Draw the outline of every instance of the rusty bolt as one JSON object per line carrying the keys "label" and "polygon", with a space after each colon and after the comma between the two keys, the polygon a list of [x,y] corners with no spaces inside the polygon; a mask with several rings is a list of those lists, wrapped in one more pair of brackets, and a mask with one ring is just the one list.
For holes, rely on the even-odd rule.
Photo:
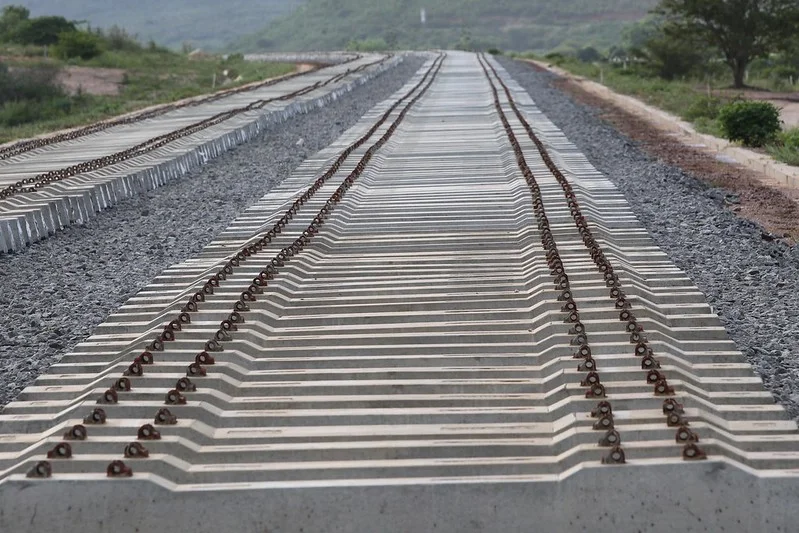
{"label": "rusty bolt", "polygon": [[173,425],[177,423],[177,417],[172,414],[169,409],[163,408],[156,413],[154,420],[155,424],[164,425]]}
{"label": "rusty bolt", "polygon": [[130,379],[126,377],[123,377],[118,379],[115,383],[114,388],[118,391],[125,392],[131,390],[131,383]]}
{"label": "rusty bolt", "polygon": [[706,453],[696,444],[692,442],[685,445],[683,449],[682,455],[684,460],[703,460],[707,459]]}
{"label": "rusty bolt", "polygon": [[612,416],[612,408],[610,402],[606,401],[600,401],[595,409],[591,410],[591,416],[595,418],[603,416]]}
{"label": "rusty bolt", "polygon": [[173,389],[166,394],[165,399],[165,403],[169,405],[178,405],[185,404],[187,400],[179,391]]}
{"label": "rusty bolt", "polygon": [[610,429],[599,441],[599,445],[605,447],[610,447],[619,446],[621,443],[621,438],[619,433],[614,429]]}
{"label": "rusty bolt", "polygon": [[182,377],[177,381],[175,386],[176,390],[183,392],[195,392],[197,389],[195,384],[191,382],[191,380],[187,377]]}
{"label": "rusty bolt", "polygon": [[198,354],[195,358],[195,362],[200,365],[215,365],[215,360],[207,351],[203,351]]}
{"label": "rusty bolt", "polygon": [[52,464],[48,461],[40,461],[30,469],[27,473],[27,478],[50,478],[52,475]]}
{"label": "rusty bolt", "polygon": [[684,420],[681,414],[676,412],[672,412],[667,414],[667,425],[670,427],[675,427],[684,426],[688,425],[688,422]]}
{"label": "rusty bolt", "polygon": [[131,477],[133,473],[132,469],[126,466],[124,462],[119,460],[115,460],[110,463],[107,469],[107,477]]}
{"label": "rusty bolt", "polygon": [[63,442],[56,445],[52,450],[48,451],[47,456],[48,459],[64,459],[72,457],[72,450],[70,444]]}
{"label": "rusty bolt", "polygon": [[118,403],[118,396],[116,391],[112,387],[111,389],[106,390],[98,401],[98,403],[103,404],[114,404]]}
{"label": "rusty bolt", "polygon": [[602,384],[596,384],[589,389],[585,394],[585,398],[593,398],[606,397],[606,393],[605,388]]}
{"label": "rusty bolt", "polygon": [[620,446],[616,445],[611,450],[607,456],[602,459],[602,464],[622,464],[626,463],[625,454],[623,450]]}
{"label": "rusty bolt", "polygon": [[149,452],[143,445],[136,441],[130,443],[125,447],[124,452],[124,456],[127,458],[145,458],[149,457]]}
{"label": "rusty bolt", "polygon": [[669,386],[666,379],[662,379],[655,383],[654,390],[655,395],[661,396],[666,395],[673,395],[674,391],[673,387]]}
{"label": "rusty bolt", "polygon": [[83,419],[84,424],[104,424],[106,420],[106,414],[104,410],[100,408],[95,408],[88,416]]}
{"label": "rusty bolt", "polygon": [[149,424],[143,424],[139,429],[137,433],[137,438],[140,440],[160,440],[161,438],[160,432],[155,429],[153,425]]}
{"label": "rusty bolt", "polygon": [[596,421],[593,425],[593,430],[608,430],[614,428],[614,421],[612,415],[604,415]]}
{"label": "rusty bolt", "polygon": [[79,440],[81,441],[87,439],[87,431],[85,427],[81,424],[77,424],[65,432],[64,437],[65,440]]}
{"label": "rusty bolt", "polygon": [[586,376],[587,377],[580,382],[581,386],[594,386],[600,384],[600,378],[598,372],[591,372]]}
{"label": "rusty bolt", "polygon": [[201,365],[195,362],[189,365],[187,369],[187,376],[194,377],[199,377],[206,376],[207,373],[205,368]]}
{"label": "rusty bolt", "polygon": [[683,424],[677,431],[675,435],[675,442],[680,443],[699,442],[699,436],[689,428]]}
{"label": "rusty bolt", "polygon": [[671,398],[667,398],[669,399],[664,400],[662,409],[664,414],[667,414],[671,412],[684,413],[683,405],[679,403],[675,400]]}

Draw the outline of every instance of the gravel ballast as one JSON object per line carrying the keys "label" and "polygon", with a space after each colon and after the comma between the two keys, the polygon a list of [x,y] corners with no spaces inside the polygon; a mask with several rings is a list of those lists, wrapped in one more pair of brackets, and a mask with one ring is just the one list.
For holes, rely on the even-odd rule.
{"label": "gravel ballast", "polygon": [[372,107],[401,88],[424,61],[418,57],[408,57],[400,64],[328,105],[309,114],[297,116],[265,132],[263,136],[224,154],[206,165],[161,188],[122,202],[81,226],[72,226],[15,254],[0,254],[0,318],[4,327],[0,330],[0,406],[8,403],[26,386],[78,343],[86,339],[98,324],[166,267],[195,255],[241,212],[286,177],[307,157],[330,144]]}
{"label": "gravel ballast", "polygon": [[710,187],[699,179],[649,156],[631,140],[617,131],[601,119],[596,109],[577,103],[565,93],[553,87],[554,76],[503,57],[500,62],[517,82],[528,91],[541,110],[587,157],[592,164],[612,181],[626,197],[638,219],[677,266],[682,269],[705,294],[733,340],[764,381],[765,385],[795,420],[799,417],[799,247],[772,240],[758,225],[737,216],[724,206],[727,190]]}

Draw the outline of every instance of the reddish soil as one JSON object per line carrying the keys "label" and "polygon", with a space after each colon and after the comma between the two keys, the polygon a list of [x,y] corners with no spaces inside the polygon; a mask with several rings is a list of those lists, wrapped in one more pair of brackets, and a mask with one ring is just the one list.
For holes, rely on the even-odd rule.
{"label": "reddish soil", "polygon": [[65,88],[71,94],[76,94],[79,90],[86,94],[114,96],[119,94],[124,80],[125,71],[122,69],[100,68],[70,66],[62,69],[59,73],[57,79]]}
{"label": "reddish soil", "polygon": [[687,146],[674,137],[654,128],[651,124],[587,92],[573,81],[561,79],[556,82],[557,87],[573,96],[576,100],[601,110],[603,118],[618,130],[637,142],[641,148],[652,156],[679,168],[712,185],[730,190],[739,197],[740,203],[729,204],[729,208],[740,216],[758,223],[771,234],[764,234],[765,239],[782,238],[795,243],[799,241],[799,190],[765,184],[762,177],[752,170],[717,160],[713,155]]}

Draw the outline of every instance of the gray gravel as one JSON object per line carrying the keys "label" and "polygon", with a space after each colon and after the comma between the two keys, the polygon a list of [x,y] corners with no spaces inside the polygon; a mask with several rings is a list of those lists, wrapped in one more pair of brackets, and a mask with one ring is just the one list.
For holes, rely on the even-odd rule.
{"label": "gray gravel", "polygon": [[139,197],[127,200],[100,214],[83,226],[73,226],[16,254],[0,254],[0,362],[0,407],[7,403],[59,358],[89,336],[94,327],[166,267],[196,254],[241,212],[286,177],[307,157],[330,144],[372,107],[399,89],[424,62],[418,58],[407,58],[403,63],[344,96],[335,103],[308,115],[297,116],[267,132],[264,136],[227,153],[207,165],[166,186]]}
{"label": "gray gravel", "polygon": [[731,337],[763,379],[766,386],[794,419],[799,418],[799,247],[763,240],[763,231],[758,225],[738,217],[722,205],[727,191],[709,186],[678,168],[663,163],[647,155],[631,140],[600,119],[597,109],[580,104],[552,86],[553,75],[538,71],[503,57],[500,62],[521,86],[528,90],[539,107],[588,158],[595,167],[609,177],[625,195],[637,217],[650,233],[655,241],[707,296],[709,303],[720,316]]}

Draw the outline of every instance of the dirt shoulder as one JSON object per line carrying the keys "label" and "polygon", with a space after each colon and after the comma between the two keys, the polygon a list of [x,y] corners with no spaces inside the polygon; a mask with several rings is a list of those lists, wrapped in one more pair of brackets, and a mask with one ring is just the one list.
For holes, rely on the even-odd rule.
{"label": "dirt shoulder", "polygon": [[720,160],[713,154],[683,143],[678,135],[660,130],[655,125],[586,90],[577,82],[568,78],[560,78],[554,82],[558,88],[566,92],[578,101],[601,110],[601,117],[640,145],[645,152],[692,174],[713,186],[728,189],[730,193],[725,201],[730,209],[742,217],[760,224],[765,230],[763,238],[769,240],[777,238],[787,239],[794,243],[799,242],[799,189],[769,184],[755,171],[736,164]]}
{"label": "dirt shoulder", "polygon": [[58,82],[66,89],[69,94],[74,95],[80,92],[87,94],[116,96],[120,94],[125,77],[125,69],[120,69],[93,67],[69,66],[63,68],[58,75]]}

